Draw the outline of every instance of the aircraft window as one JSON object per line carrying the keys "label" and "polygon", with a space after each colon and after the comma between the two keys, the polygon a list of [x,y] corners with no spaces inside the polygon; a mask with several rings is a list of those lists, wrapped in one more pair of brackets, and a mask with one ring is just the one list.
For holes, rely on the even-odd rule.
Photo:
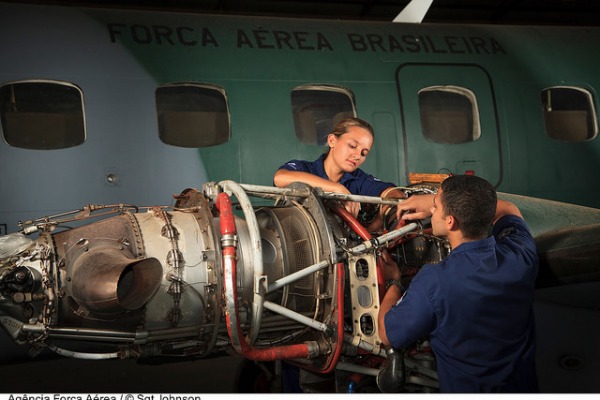
{"label": "aircraft window", "polygon": [[160,140],[167,144],[182,147],[195,148],[213,146],[226,143],[231,137],[229,108],[225,91],[218,86],[192,83],[163,85],[156,89],[156,103],[158,119]]}
{"label": "aircraft window", "polygon": [[419,105],[422,130],[423,134],[427,140],[437,143],[446,144],[457,144],[471,142],[479,139],[481,132],[478,109],[475,94],[468,89],[455,86],[433,86],[419,90]]}
{"label": "aircraft window", "polygon": [[351,91],[340,87],[321,85],[304,85],[293,89],[291,95],[295,132],[296,136],[305,144],[318,145],[325,145],[327,137],[337,123],[343,119],[356,116],[356,112],[354,102],[354,97]]}
{"label": "aircraft window", "polygon": [[541,98],[544,112],[544,121],[546,134],[551,138],[562,141],[575,142],[581,142],[593,139],[598,135],[598,129],[597,118],[592,95],[589,91],[575,87],[553,87],[542,90]]}
{"label": "aircraft window", "polygon": [[78,87],[70,83],[51,81],[35,81],[11,82],[0,86],[0,119],[4,140],[11,146],[27,149],[40,150],[47,150],[68,148],[82,144],[85,140],[85,126],[82,93]]}

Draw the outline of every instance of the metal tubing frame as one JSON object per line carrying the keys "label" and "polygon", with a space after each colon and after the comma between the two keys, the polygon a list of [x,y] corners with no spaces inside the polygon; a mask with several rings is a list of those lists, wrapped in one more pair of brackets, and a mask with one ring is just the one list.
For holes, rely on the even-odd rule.
{"label": "metal tubing frame", "polygon": [[[402,202],[405,199],[384,199],[380,197],[348,194],[345,194],[333,192],[325,192],[321,190],[316,190],[315,193],[319,198],[346,201],[351,201],[364,203],[377,204],[396,205]],[[267,197],[278,197],[282,196],[301,197],[309,197],[311,192],[300,189],[284,188],[245,184],[238,184],[240,188],[254,194],[261,194]],[[224,181],[228,183],[232,181]]]}
{"label": "metal tubing frame", "polygon": [[[220,213],[220,223],[221,227],[224,283],[224,292],[226,299],[226,317],[228,334],[231,340],[232,345],[237,352],[250,359],[260,361],[270,361],[281,359],[308,358],[319,354],[319,346],[317,342],[307,342],[299,344],[260,349],[254,347],[243,335],[238,314],[236,268],[235,254],[237,241],[225,236],[235,237],[237,233],[230,199],[228,194],[224,192],[217,197],[217,207]],[[257,333],[260,326],[256,326]],[[263,303],[261,301],[261,312]]]}
{"label": "metal tubing frame", "polygon": [[327,325],[323,323],[305,316],[301,314],[279,305],[275,303],[268,301],[264,301],[264,308],[279,314],[303,324],[320,331],[325,332],[329,329]]}
{"label": "metal tubing frame", "polygon": [[[411,223],[401,228],[384,234],[378,237],[362,243],[349,250],[350,253],[355,254],[367,252],[375,247],[396,239],[396,238],[414,230],[418,229],[419,225],[416,223]],[[330,264],[326,261],[322,261],[294,273],[286,276],[270,284],[267,289],[267,293],[271,292],[327,267]],[[325,331],[326,327],[320,322],[305,316],[282,306],[269,302],[264,301],[264,307],[272,311],[285,316],[296,321],[313,328]]]}
{"label": "metal tubing frame", "polygon": [[[260,232],[254,211],[246,192],[267,194],[280,196],[285,195],[301,197],[310,197],[310,192],[288,188],[277,188],[253,185],[244,185],[231,181],[223,181],[219,183],[225,191],[229,190],[239,201],[246,218],[252,243],[257,251],[253,251],[254,285],[253,315],[248,344],[242,336],[236,310],[237,304],[235,285],[235,259],[224,252],[224,264],[225,292],[227,304],[230,337],[234,346],[241,354],[250,353],[261,350],[250,348],[257,338],[262,318],[262,310],[265,308],[310,327],[324,332],[328,330],[327,325],[319,321],[307,317],[287,308],[265,300],[264,295],[305,277],[329,266],[330,262],[325,260],[286,276],[261,289],[261,283],[266,283],[266,278],[263,274],[262,255],[262,248],[260,240]],[[418,223],[411,223],[399,229],[388,232],[378,237],[369,239],[347,251],[352,254],[358,254],[370,251],[414,230],[419,228]],[[328,193],[320,192],[317,196],[330,199],[347,200],[384,204],[398,204],[399,200],[387,201],[377,197],[349,195],[340,195],[336,193]]]}
{"label": "metal tubing frame", "polygon": [[252,257],[255,280],[254,278],[253,299],[252,305],[253,309],[249,335],[250,344],[254,344],[257,338],[262,319],[264,298],[262,294],[266,289],[260,287],[261,282],[265,282],[267,277],[263,277],[263,263],[261,239],[258,223],[251,203],[247,194],[242,186],[234,181],[227,180],[219,183],[224,189],[232,192],[238,200],[243,210],[248,228],[252,250]]}
{"label": "metal tubing frame", "polygon": [[294,282],[329,266],[330,264],[328,260],[324,260],[288,275],[281,278],[268,285],[267,293],[272,292],[284,286]]}

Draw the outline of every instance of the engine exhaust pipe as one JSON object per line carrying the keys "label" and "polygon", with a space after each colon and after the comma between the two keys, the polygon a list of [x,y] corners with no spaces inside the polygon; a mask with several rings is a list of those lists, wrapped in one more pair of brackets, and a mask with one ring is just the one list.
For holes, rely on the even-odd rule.
{"label": "engine exhaust pipe", "polygon": [[92,247],[78,256],[73,265],[72,274],[72,294],[75,301],[86,310],[100,314],[114,314],[139,309],[150,299],[159,286],[162,278],[162,265],[156,258],[136,259],[126,254],[122,250],[100,243],[98,247]]}

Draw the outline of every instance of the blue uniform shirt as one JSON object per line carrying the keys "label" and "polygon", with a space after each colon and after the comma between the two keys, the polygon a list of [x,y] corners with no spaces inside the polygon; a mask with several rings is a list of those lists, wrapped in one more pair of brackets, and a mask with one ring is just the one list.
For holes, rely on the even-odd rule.
{"label": "blue uniform shirt", "polygon": [[478,241],[464,243],[454,249],[448,257],[436,265],[431,264],[423,267],[413,279],[405,295],[385,316],[385,327],[388,338],[393,348],[404,348],[429,335],[433,352],[436,357],[441,392],[503,392],[522,393],[539,391],[535,369],[535,338],[533,312],[534,283],[537,275],[538,263],[535,243],[524,221],[517,216],[504,216],[493,226],[493,236]]}
{"label": "blue uniform shirt", "polygon": [[[395,186],[394,183],[384,182],[366,173],[360,169],[357,169],[351,173],[344,173],[339,183],[346,187],[353,195],[378,196],[387,188]],[[294,171],[306,172],[328,180],[329,178],[325,172],[324,167],[324,160],[327,154],[323,154],[318,159],[313,162],[301,160],[292,160],[287,162],[278,168]]]}

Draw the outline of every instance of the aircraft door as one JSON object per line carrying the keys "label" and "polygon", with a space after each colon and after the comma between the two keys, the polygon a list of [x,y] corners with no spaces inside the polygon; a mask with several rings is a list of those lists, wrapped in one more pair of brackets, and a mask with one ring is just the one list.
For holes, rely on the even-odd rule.
{"label": "aircraft door", "polygon": [[497,187],[502,181],[502,162],[500,136],[494,92],[490,76],[483,68],[474,64],[450,64],[408,63],[400,66],[396,75],[402,124],[402,139],[404,143],[404,160],[407,177],[409,173],[449,173],[458,174],[471,173],[486,179]]}

